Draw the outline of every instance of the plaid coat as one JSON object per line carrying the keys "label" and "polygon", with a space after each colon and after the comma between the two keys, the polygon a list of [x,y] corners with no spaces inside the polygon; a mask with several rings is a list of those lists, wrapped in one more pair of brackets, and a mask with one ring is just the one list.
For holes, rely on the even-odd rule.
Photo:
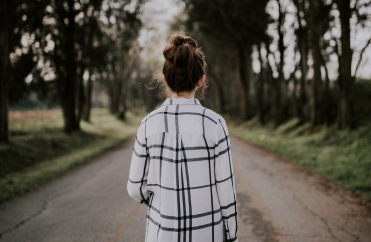
{"label": "plaid coat", "polygon": [[231,156],[229,136],[225,121],[220,115],[202,106],[196,98],[189,99],[183,98],[173,99],[167,98],[162,106],[145,117],[142,121],[138,130],[133,152],[127,189],[130,196],[139,202],[147,205],[146,242],[210,242],[237,241],[237,212],[235,186]]}

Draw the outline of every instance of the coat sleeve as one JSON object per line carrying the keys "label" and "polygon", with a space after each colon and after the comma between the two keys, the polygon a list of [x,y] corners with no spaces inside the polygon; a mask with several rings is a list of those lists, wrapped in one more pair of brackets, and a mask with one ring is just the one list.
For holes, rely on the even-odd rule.
{"label": "coat sleeve", "polygon": [[137,132],[137,134],[132,155],[130,170],[129,175],[129,179],[127,184],[127,188],[129,196],[133,198],[138,202],[148,204],[149,197],[149,193],[147,187],[147,180],[149,168],[149,154],[146,143],[145,128],[145,122],[142,122]]}
{"label": "coat sleeve", "polygon": [[236,197],[234,176],[231,153],[229,136],[226,124],[224,119],[221,116],[218,121],[217,136],[218,140],[215,146],[215,169],[216,187],[220,203],[222,216],[224,224],[225,230],[225,234],[227,241],[238,241],[237,236],[237,206]]}

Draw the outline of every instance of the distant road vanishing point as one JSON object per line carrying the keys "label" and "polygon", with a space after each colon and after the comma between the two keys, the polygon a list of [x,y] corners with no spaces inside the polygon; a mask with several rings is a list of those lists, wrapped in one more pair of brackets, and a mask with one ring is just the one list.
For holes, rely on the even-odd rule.
{"label": "distant road vanishing point", "polygon": [[[310,174],[304,170],[262,149],[258,148],[232,137],[231,142],[238,202],[239,226],[238,238],[240,242],[271,241],[305,242],[314,241],[371,241],[371,213],[369,208],[360,204],[359,200],[341,189],[332,188],[321,178]],[[96,159],[94,162],[70,172],[66,175],[35,191],[10,202],[0,209],[0,241],[11,242],[144,242],[146,206],[137,203],[127,195],[126,187],[134,138],[120,148]]]}

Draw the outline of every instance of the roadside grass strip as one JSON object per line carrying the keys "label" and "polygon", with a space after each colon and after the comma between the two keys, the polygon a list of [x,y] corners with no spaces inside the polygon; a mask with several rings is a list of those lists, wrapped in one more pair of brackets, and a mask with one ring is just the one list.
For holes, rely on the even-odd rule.
{"label": "roadside grass strip", "polygon": [[259,125],[256,119],[237,125],[229,124],[229,131],[232,135],[264,148],[289,159],[293,162],[299,165],[307,168],[314,173],[319,174],[327,178],[335,185],[356,194],[360,195],[367,203],[371,203],[371,123],[364,123],[355,130],[338,131],[335,126],[317,128],[316,132],[311,131],[310,124],[305,124],[297,127],[297,120],[295,119],[289,121],[276,128],[271,124],[264,126]]}
{"label": "roadside grass strip", "polygon": [[41,111],[51,113],[40,115],[37,119],[38,126],[32,124],[35,120],[28,119],[30,123],[26,125],[22,124],[11,119],[13,126],[11,126],[11,143],[0,147],[0,166],[2,169],[0,181],[0,203],[3,203],[15,197],[37,188],[58,177],[64,174],[75,167],[85,164],[105,152],[120,145],[135,133],[140,123],[141,118],[129,113],[126,121],[124,122],[111,115],[106,111],[101,109],[93,110],[92,120],[91,123],[81,122],[81,131],[68,135],[62,134],[62,117],[60,113],[56,111]]}

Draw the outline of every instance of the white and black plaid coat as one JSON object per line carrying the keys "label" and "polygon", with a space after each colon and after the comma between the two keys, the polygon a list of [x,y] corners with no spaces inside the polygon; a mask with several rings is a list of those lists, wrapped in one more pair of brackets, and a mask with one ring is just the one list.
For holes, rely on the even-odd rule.
{"label": "white and black plaid coat", "polygon": [[146,242],[210,242],[237,241],[237,216],[236,197],[229,136],[225,121],[220,115],[202,106],[196,98],[189,99],[183,98],[173,99],[167,98],[159,109],[152,112],[143,119],[137,133],[131,164],[129,179],[127,187],[130,196],[136,200],[148,206],[146,233]]}

